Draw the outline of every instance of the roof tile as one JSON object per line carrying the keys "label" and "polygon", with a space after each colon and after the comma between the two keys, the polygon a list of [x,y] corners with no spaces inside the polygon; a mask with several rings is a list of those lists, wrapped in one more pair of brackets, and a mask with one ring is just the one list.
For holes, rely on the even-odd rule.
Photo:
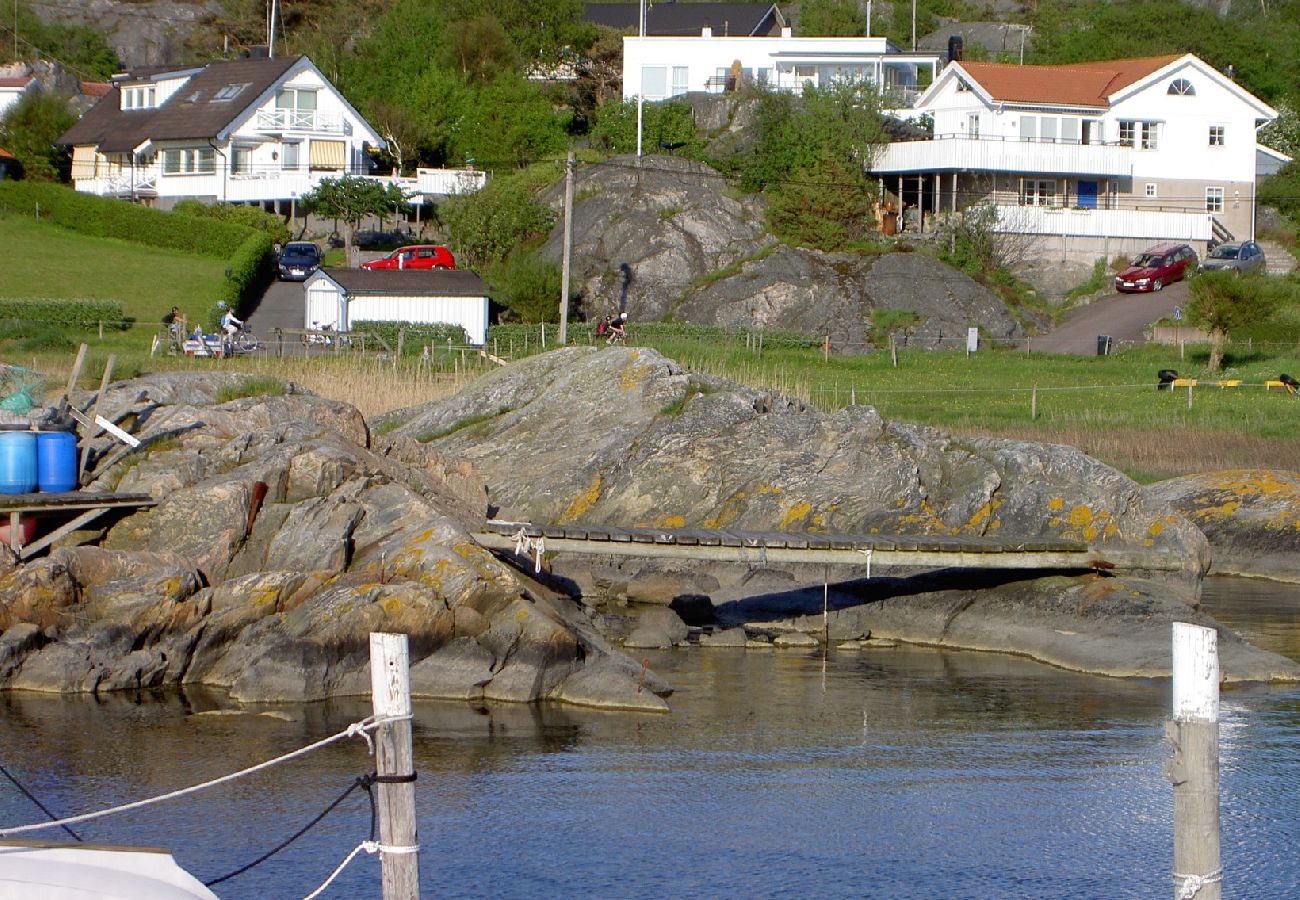
{"label": "roof tile", "polygon": [[1181,55],[1161,56],[1047,66],[1026,66],[1011,64],[976,62],[961,62],[961,66],[995,101],[1051,105],[1107,108],[1111,95],[1179,59]]}

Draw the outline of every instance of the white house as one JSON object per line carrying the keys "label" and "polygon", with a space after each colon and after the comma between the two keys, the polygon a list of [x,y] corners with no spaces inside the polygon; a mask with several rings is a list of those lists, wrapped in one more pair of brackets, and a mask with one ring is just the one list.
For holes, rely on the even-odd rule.
{"label": "white house", "polygon": [[1276,117],[1273,109],[1192,54],[1052,66],[1030,66],[954,61],[917,100],[911,113],[933,118],[933,139],[893,143],[879,151],[869,167],[906,206],[916,206],[925,225],[939,215],[991,200],[997,211],[1001,231],[1040,236],[1061,254],[1082,260],[1134,250],[1159,241],[1194,242],[1202,251],[1209,242],[1254,237],[1257,128]]}
{"label": "white house", "polygon": [[801,91],[805,84],[824,87],[837,80],[868,81],[911,102],[919,85],[935,77],[941,57],[934,53],[904,54],[882,37],[821,38],[793,36],[789,27],[782,28],[780,36],[718,36],[706,25],[698,35],[630,37],[623,38],[623,98],[659,101],[691,92],[720,93],[735,86],[734,72],[738,68],[742,81],[790,91]]}
{"label": "white house", "polygon": [[71,178],[78,191],[136,199],[167,209],[183,197],[213,201],[258,203],[288,212],[295,199],[313,189],[323,177],[370,173],[369,150],[384,148],[384,141],[306,57],[263,57],[214,62],[193,67],[136,69],[113,77],[110,91],[59,139],[73,150]]}
{"label": "white house", "polygon": [[353,331],[354,323],[364,321],[393,321],[429,324],[444,323],[462,326],[471,344],[485,344],[489,320],[488,288],[475,273],[463,270],[374,270],[318,269],[304,284],[304,328],[320,328],[326,326],[339,331]]}
{"label": "white house", "polygon": [[6,114],[10,107],[16,105],[29,90],[35,90],[39,88],[34,77],[26,76],[0,76],[0,119]]}

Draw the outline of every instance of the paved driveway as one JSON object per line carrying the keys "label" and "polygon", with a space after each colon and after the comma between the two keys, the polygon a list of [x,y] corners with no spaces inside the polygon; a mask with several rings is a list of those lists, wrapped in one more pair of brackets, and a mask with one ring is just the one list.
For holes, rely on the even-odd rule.
{"label": "paved driveway", "polygon": [[1098,335],[1110,335],[1113,350],[1144,343],[1143,330],[1150,323],[1171,313],[1176,305],[1185,307],[1190,296],[1187,281],[1179,281],[1159,292],[1108,295],[1085,306],[1071,311],[1061,323],[1046,334],[1035,336],[1028,341],[1030,351],[1096,355]]}

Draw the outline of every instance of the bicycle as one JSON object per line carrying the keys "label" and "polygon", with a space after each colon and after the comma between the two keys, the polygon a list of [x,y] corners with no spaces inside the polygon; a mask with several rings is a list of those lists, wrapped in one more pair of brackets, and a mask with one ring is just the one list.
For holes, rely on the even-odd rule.
{"label": "bicycle", "polygon": [[225,338],[224,345],[228,354],[235,355],[256,352],[264,349],[264,345],[251,330],[245,322],[238,330]]}

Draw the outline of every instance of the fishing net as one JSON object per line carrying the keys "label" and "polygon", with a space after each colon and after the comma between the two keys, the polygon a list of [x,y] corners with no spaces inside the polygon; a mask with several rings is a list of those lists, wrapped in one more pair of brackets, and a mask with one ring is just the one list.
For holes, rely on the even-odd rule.
{"label": "fishing net", "polygon": [[43,394],[45,386],[45,378],[38,372],[22,367],[0,363],[0,409],[18,415],[25,415],[37,405],[37,397]]}

